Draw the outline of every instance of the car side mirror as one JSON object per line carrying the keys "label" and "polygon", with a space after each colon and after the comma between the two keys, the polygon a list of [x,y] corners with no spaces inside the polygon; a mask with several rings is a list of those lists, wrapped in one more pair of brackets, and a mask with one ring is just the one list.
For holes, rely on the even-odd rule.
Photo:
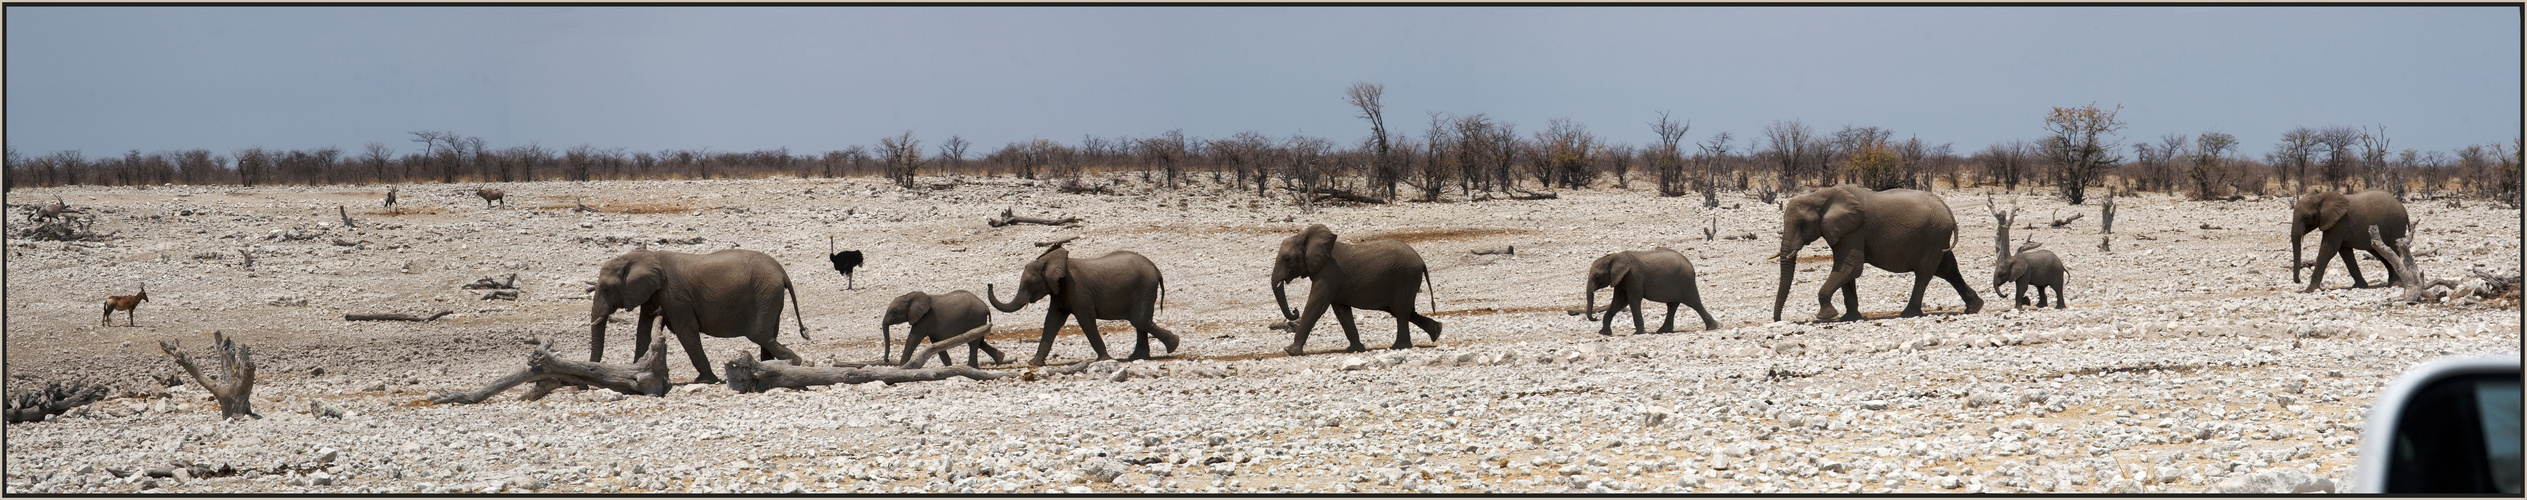
{"label": "car side mirror", "polygon": [[2422,364],[2395,378],[2372,404],[2362,428],[2353,490],[2359,493],[2415,494],[2458,493],[2520,495],[2522,479],[2521,436],[2521,364],[2518,354],[2444,357]]}

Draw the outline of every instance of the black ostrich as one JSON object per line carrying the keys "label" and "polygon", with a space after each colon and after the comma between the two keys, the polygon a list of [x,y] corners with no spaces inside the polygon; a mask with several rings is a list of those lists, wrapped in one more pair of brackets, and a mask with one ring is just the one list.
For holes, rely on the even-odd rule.
{"label": "black ostrich", "polygon": [[[856,250],[850,250],[830,253],[829,258],[835,269],[851,281],[847,282],[846,290],[856,289],[856,277],[854,277],[854,269],[863,263],[863,253]],[[833,249],[833,240],[829,236],[829,252]]]}

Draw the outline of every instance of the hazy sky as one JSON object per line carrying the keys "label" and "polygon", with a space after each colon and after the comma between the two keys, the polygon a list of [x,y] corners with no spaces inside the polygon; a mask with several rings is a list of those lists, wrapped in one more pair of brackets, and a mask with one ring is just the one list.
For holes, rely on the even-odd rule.
{"label": "hazy sky", "polygon": [[1825,132],[1844,125],[1877,126],[1969,153],[1995,142],[2039,137],[2048,106],[2122,105],[2127,143],[2215,129],[2237,135],[2248,154],[2260,155],[2294,126],[2385,126],[2395,148],[2444,149],[2518,138],[2521,120],[2521,12],[2517,7],[1915,8],[1274,8],[1004,7],[914,8],[598,7],[594,8],[280,7],[10,7],[6,9],[6,142],[24,155],[74,149],[94,157],[138,150],[342,147],[382,141],[402,153],[420,149],[407,132],[438,129],[485,138],[492,145],[741,151],[782,147],[809,155],[911,130],[929,146],[959,134],[979,153],[1035,137],[1076,144],[1083,134],[1142,137],[1179,127],[1192,138],[1218,138],[1249,129],[1276,137],[1307,133],[1351,145],[1369,133],[1341,96],[1354,81],[1384,84],[1389,128],[1418,137],[1434,113],[1491,115],[1529,134],[1566,117],[1617,143],[1651,143],[1648,124],[1661,109],[1693,124],[1688,141],[1732,131],[1741,149],[1769,122],[1795,118]]}

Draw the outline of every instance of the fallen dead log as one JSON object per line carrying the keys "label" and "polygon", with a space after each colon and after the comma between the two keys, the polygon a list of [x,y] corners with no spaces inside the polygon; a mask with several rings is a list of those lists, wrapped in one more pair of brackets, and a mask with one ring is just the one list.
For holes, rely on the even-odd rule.
{"label": "fallen dead log", "polygon": [[1585,314],[1600,314],[1611,308],[1612,304],[1600,306],[1595,306],[1584,310],[1575,308],[1565,310],[1567,316],[1579,316]]}
{"label": "fallen dead log", "polygon": [[1515,255],[1515,249],[1513,245],[1497,248],[1478,249],[1470,252],[1474,255]]}
{"label": "fallen dead log", "polygon": [[893,384],[942,380],[961,377],[976,380],[992,380],[1020,375],[1015,371],[985,370],[966,366],[952,365],[935,368],[922,368],[924,360],[947,348],[967,347],[971,356],[972,344],[989,333],[993,326],[986,324],[951,338],[938,341],[916,353],[913,360],[900,367],[882,366],[819,367],[794,365],[789,363],[760,361],[758,356],[733,359],[723,363],[728,385],[734,391],[750,393],[763,392],[773,388],[802,389],[826,385],[882,382]]}
{"label": "fallen dead log", "polygon": [[1320,188],[1317,192],[1317,201],[1337,200],[1368,204],[1386,204],[1390,202],[1386,199],[1362,195],[1350,192],[1346,190],[1329,188]]}
{"label": "fallen dead log", "polygon": [[495,280],[489,277],[479,279],[475,282],[469,283],[461,286],[462,289],[515,289],[515,281],[517,277],[517,273],[511,273],[506,276],[505,280]]}
{"label": "fallen dead log", "polygon": [[249,347],[238,344],[218,330],[213,333],[213,347],[221,362],[221,370],[216,379],[204,376],[188,356],[180,352],[178,343],[172,340],[160,341],[161,350],[168,355],[199,385],[212,395],[219,406],[223,417],[250,416],[259,419],[263,417],[253,411],[251,398],[256,368],[251,358]]}
{"label": "fallen dead log", "polygon": [[[1514,200],[1536,200],[1557,199],[1559,194],[1550,192],[1539,192],[1516,188],[1510,188],[1501,192],[1499,197]],[[1486,201],[1497,198],[1491,193],[1483,193],[1476,196],[1476,201]]]}
{"label": "fallen dead log", "polygon": [[1071,236],[1058,239],[1035,243],[1035,247],[1053,247],[1065,244],[1072,241],[1076,240],[1079,236]]}
{"label": "fallen dead log", "polygon": [[60,415],[74,408],[94,402],[107,396],[109,392],[105,387],[81,381],[64,384],[55,380],[42,390],[18,395],[10,398],[5,409],[5,423],[33,422],[41,421],[53,415]]}
{"label": "fallen dead log", "polygon": [[420,322],[432,321],[441,317],[452,314],[451,310],[440,310],[425,315],[405,313],[367,313],[347,314],[343,317],[347,321],[397,321]]}
{"label": "fallen dead log", "polygon": [[2082,218],[2085,213],[2075,213],[2071,217],[2065,218],[2055,219],[2048,223],[2051,228],[2062,228]]}
{"label": "fallen dead log", "polygon": [[997,217],[987,219],[987,223],[992,227],[1002,227],[1014,224],[1033,224],[1055,226],[1074,224],[1080,220],[1076,217],[1066,217],[1055,219],[1019,216],[1015,215],[1012,209],[1005,208]]}
{"label": "fallen dead log", "polygon": [[463,393],[444,391],[428,397],[431,403],[452,404],[480,403],[512,387],[531,382],[538,384],[521,399],[528,401],[538,400],[560,387],[575,386],[596,387],[630,395],[664,396],[669,388],[667,369],[664,356],[668,335],[660,335],[653,338],[646,354],[629,365],[617,365],[557,358],[547,348],[552,342],[539,340],[537,347],[529,356],[526,368],[503,377],[478,390]]}

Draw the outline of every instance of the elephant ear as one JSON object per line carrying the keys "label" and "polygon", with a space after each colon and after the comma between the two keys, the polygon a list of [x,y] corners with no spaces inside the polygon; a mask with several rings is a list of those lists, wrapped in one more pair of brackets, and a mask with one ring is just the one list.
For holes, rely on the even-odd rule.
{"label": "elephant ear", "polygon": [[647,254],[630,259],[623,271],[621,286],[617,288],[616,305],[625,308],[636,307],[649,302],[652,297],[664,287],[666,280],[666,274],[657,260],[655,254]]}
{"label": "elephant ear", "polygon": [[1046,285],[1052,288],[1046,291],[1059,290],[1062,282],[1070,278],[1067,269],[1069,261],[1066,250],[1058,249],[1045,253],[1041,258],[1046,262],[1042,272],[1042,277]]}
{"label": "elephant ear", "polygon": [[1824,232],[1823,237],[1831,244],[1836,244],[1845,236],[1865,226],[1865,216],[1857,196],[1845,190],[1832,197],[1821,221]]}
{"label": "elephant ear", "polygon": [[2337,223],[2347,215],[2350,207],[2347,198],[2338,193],[2330,192],[2317,194],[2317,223],[2315,227],[2333,231]]}
{"label": "elephant ear", "polygon": [[927,293],[917,292],[908,293],[904,319],[906,323],[915,323],[927,316],[932,308],[933,300]]}
{"label": "elephant ear", "polygon": [[1610,274],[1605,284],[1609,286],[1620,286],[1634,270],[1638,262],[1637,259],[1625,258],[1619,258],[1610,263]]}
{"label": "elephant ear", "polygon": [[1316,224],[1309,227],[1301,234],[1305,236],[1304,251],[1305,274],[1313,275],[1319,272],[1330,259],[1337,236],[1324,225]]}

